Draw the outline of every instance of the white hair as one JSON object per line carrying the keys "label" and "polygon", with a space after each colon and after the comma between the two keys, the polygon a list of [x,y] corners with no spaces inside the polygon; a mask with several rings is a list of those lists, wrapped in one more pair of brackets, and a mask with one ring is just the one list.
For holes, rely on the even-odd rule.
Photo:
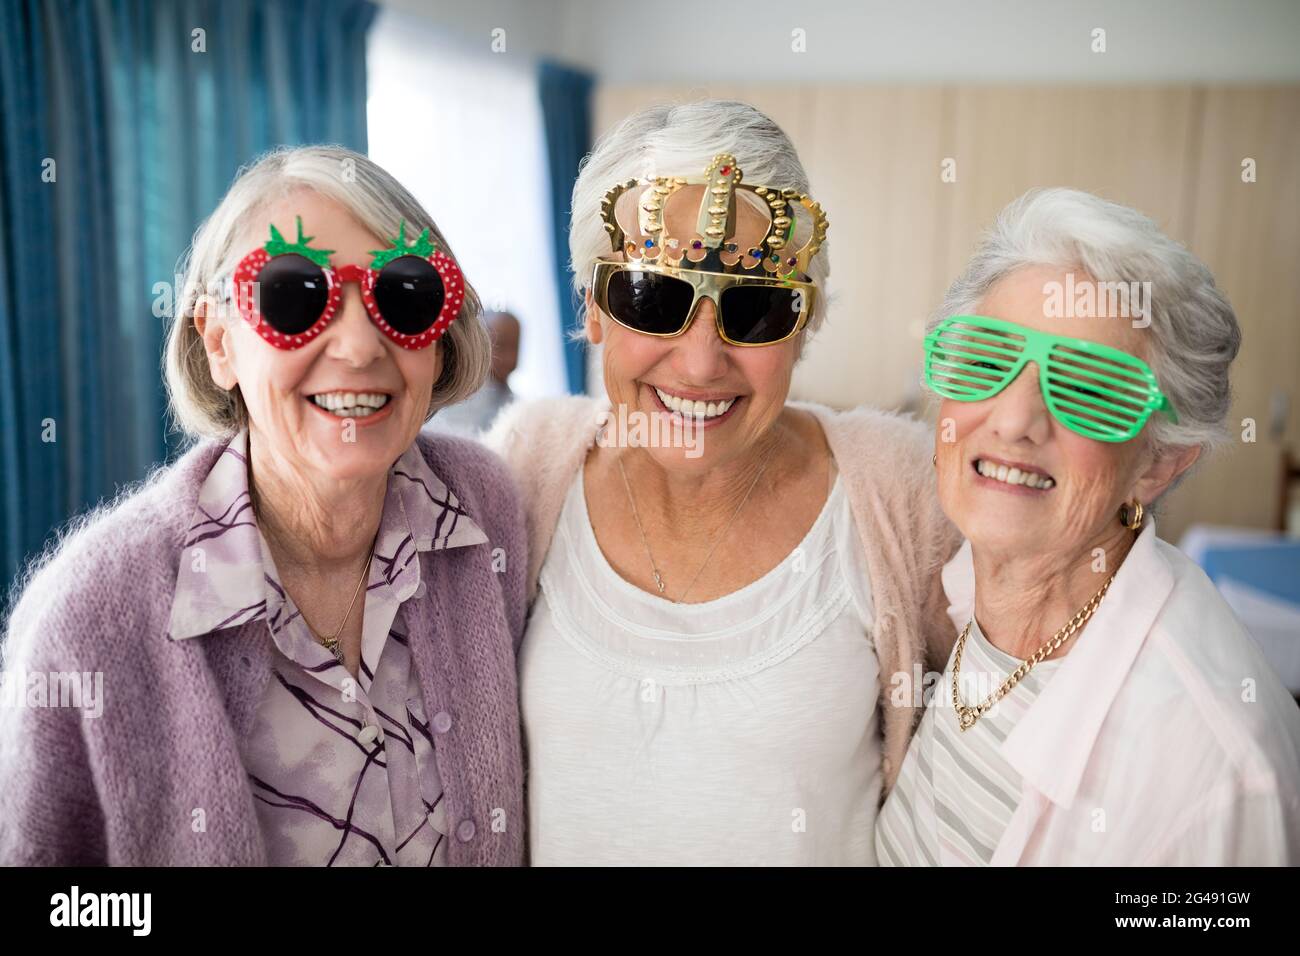
{"label": "white hair", "polygon": [[952,283],[939,310],[930,317],[930,330],[948,315],[976,313],[992,286],[1015,271],[1032,265],[1081,270],[1096,282],[1150,283],[1150,301],[1145,302],[1153,346],[1148,362],[1179,417],[1177,425],[1158,412],[1147,421],[1150,438],[1157,453],[1172,446],[1200,446],[1208,450],[1227,439],[1226,419],[1231,403],[1228,371],[1240,348],[1241,332],[1232,308],[1207,267],[1183,246],[1163,234],[1153,221],[1135,209],[1075,189],[1051,188],[1030,191],[1006,206],[980,240],[964,272]]}
{"label": "white hair", "polygon": [[[734,154],[747,182],[811,194],[806,172],[790,139],[771,118],[747,103],[721,100],[703,100],[684,104],[655,106],[632,114],[603,136],[582,163],[573,189],[569,241],[574,288],[581,297],[598,259],[612,252],[600,213],[601,202],[608,190],[620,182],[652,176],[701,176],[716,154]],[[807,329],[812,334],[825,318],[826,296],[824,288],[829,271],[829,247],[824,241],[809,265],[809,277],[819,288]]]}
{"label": "white hair", "polygon": [[[192,437],[228,437],[249,421],[238,387],[227,391],[213,382],[207,355],[194,323],[194,309],[201,296],[212,296],[248,249],[234,247],[267,205],[303,187],[339,203],[363,226],[379,237],[395,235],[402,220],[413,235],[427,228],[437,247],[453,255],[445,238],[424,208],[393,176],[365,156],[340,146],[308,146],[273,150],[240,171],[226,195],[196,233],[182,264],[183,280],[165,350],[164,368],[172,415],[177,427]],[[480,299],[467,281],[462,309],[438,344],[443,350],[443,369],[433,389],[426,420],[439,408],[459,402],[475,392],[486,378],[490,363],[490,338],[480,319]]]}

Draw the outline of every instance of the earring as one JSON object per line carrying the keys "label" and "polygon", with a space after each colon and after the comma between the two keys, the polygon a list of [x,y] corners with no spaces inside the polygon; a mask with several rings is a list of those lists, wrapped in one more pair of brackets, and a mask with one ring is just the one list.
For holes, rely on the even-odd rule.
{"label": "earring", "polygon": [[1128,529],[1136,531],[1141,528],[1144,510],[1142,504],[1138,499],[1134,498],[1131,503],[1126,503],[1120,507],[1119,517],[1121,524]]}
{"label": "earring", "polygon": [[932,457],[932,465],[937,466],[937,453],[935,453]]}

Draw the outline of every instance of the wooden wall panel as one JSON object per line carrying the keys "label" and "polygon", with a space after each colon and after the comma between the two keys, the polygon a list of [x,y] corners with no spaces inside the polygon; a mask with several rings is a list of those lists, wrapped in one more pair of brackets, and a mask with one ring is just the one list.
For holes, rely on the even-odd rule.
{"label": "wooden wall panel", "polygon": [[1172,235],[1182,236],[1187,226],[1183,210],[1195,169],[1195,92],[1189,88],[1036,88],[967,87],[954,90],[953,131],[947,142],[957,166],[957,183],[952,183],[946,266],[953,276],[964,266],[979,231],[989,224],[1003,206],[1033,187],[1071,185],[1141,209]]}
{"label": "wooden wall panel", "polygon": [[924,320],[945,280],[935,253],[939,245],[941,187],[936,159],[942,126],[943,94],[938,88],[848,90],[819,89],[814,98],[812,135],[799,146],[817,198],[828,212],[831,273],[828,321],[813,338],[797,370],[792,390],[800,397],[842,407],[862,403],[891,407],[911,406],[920,399],[920,355]]}
{"label": "wooden wall panel", "polygon": [[[1190,247],[1206,262],[1231,301],[1243,331],[1243,346],[1233,372],[1234,405],[1231,415],[1233,441],[1173,493],[1167,507],[1166,525],[1180,530],[1194,521],[1261,527],[1270,526],[1276,509],[1281,441],[1270,435],[1270,406],[1278,395],[1290,404],[1283,440],[1300,453],[1300,89],[1219,88],[1206,91],[1199,147],[1199,172],[1189,203]],[[1241,421],[1252,417],[1258,426],[1255,443],[1241,442]],[[1257,182],[1243,183],[1241,163],[1246,158],[1255,159]]]}

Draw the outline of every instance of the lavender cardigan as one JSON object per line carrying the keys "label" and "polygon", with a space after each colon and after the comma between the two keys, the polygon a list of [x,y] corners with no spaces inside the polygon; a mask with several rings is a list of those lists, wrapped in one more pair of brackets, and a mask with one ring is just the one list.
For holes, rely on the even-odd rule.
{"label": "lavender cardigan", "polygon": [[[0,864],[254,865],[266,862],[253,797],[240,757],[240,741],[250,728],[271,669],[271,643],[264,620],[224,630],[216,640],[174,642],[165,636],[186,528],[203,481],[226,443],[208,440],[110,505],[74,521],[31,572],[6,629],[4,670],[39,685],[50,672],[103,673],[103,715],[91,719],[70,707],[16,705],[8,698],[0,709]],[[420,436],[418,443],[432,470],[447,484],[489,539],[487,544],[419,553],[427,592],[409,605],[410,648],[428,709],[452,714],[454,728],[440,739],[437,758],[451,821],[474,820],[471,839],[452,838],[447,861],[452,865],[520,865],[526,845],[515,655],[524,629],[527,556],[523,517],[515,486],[502,462],[481,446],[461,438]]]}

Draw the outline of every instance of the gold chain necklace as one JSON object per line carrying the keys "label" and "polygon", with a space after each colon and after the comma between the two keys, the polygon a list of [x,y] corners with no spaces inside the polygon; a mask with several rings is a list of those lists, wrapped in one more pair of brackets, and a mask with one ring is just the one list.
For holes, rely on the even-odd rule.
{"label": "gold chain necklace", "polygon": [[[308,628],[317,639],[335,658],[341,664],[345,663],[340,641],[341,634],[351,614],[363,586],[367,580],[374,552],[373,544],[371,550],[356,589],[343,619],[332,638],[322,638],[309,623]],[[307,623],[303,613],[303,622]]]}
{"label": "gold chain necklace", "polygon": [[[368,576],[377,543],[378,533],[377,532],[358,583],[343,619],[332,638],[322,638],[307,620],[305,613],[299,608],[299,613],[312,636],[331,653],[339,664],[345,664],[340,638]],[[255,520],[259,515],[259,509],[252,479],[251,452],[251,441],[246,463],[247,486],[249,490],[249,499],[253,509]],[[263,527],[260,520],[259,528]]]}
{"label": "gold chain necklace", "polygon": [[1012,672],[997,690],[976,707],[968,707],[961,702],[959,692],[959,677],[963,650],[975,618],[967,624],[957,642],[952,674],[952,698],[960,729],[966,731],[993,706],[1004,697],[1039,663],[1056,650],[1092,617],[1108,590],[1117,572],[1112,572],[1104,584],[1074,616],[1028,659]]}
{"label": "gold chain necklace", "polygon": [[[758,471],[739,505],[718,536],[706,557],[686,587],[674,602],[680,604],[685,598],[711,560],[712,556],[745,505],[770,461],[774,458],[781,445],[781,438],[777,443]],[[665,584],[655,561],[644,530],[621,456],[617,459],[619,468],[636,524],[651,567],[654,579],[661,596],[665,595]]]}

